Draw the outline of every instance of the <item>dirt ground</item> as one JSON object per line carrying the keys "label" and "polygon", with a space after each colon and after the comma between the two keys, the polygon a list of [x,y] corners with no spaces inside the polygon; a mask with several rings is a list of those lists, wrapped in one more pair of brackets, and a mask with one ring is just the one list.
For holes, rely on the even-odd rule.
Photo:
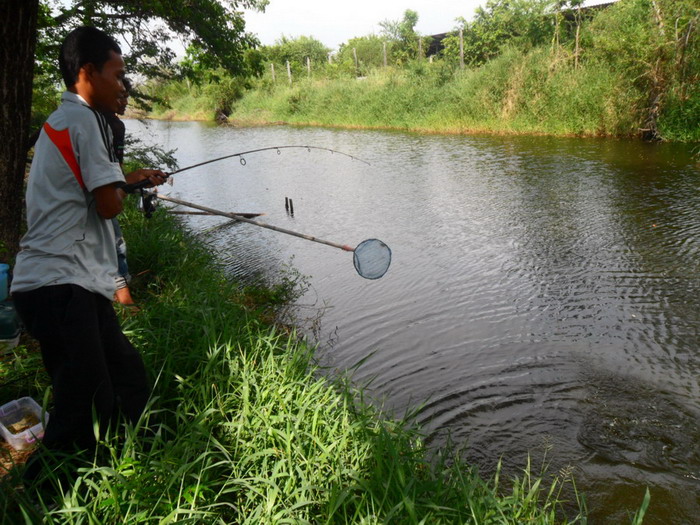
{"label": "dirt ground", "polygon": [[14,466],[23,464],[26,462],[33,452],[35,447],[31,447],[20,451],[14,449],[10,444],[3,440],[0,444],[0,479],[7,475]]}

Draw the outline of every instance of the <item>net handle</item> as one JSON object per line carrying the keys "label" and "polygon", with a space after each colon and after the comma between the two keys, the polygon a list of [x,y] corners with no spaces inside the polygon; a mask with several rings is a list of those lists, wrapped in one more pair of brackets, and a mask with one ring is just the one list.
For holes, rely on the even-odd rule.
{"label": "net handle", "polygon": [[185,206],[236,220],[300,238],[314,242],[326,245],[349,252],[354,252],[356,249],[348,245],[336,243],[313,236],[290,230],[259,221],[256,221],[234,213],[225,212],[197,204],[181,200],[157,193],[155,197],[162,200]]}

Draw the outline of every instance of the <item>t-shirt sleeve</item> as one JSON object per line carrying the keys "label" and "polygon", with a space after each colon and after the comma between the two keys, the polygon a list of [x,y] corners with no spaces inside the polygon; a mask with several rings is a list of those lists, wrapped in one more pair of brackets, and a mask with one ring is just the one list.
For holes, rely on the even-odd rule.
{"label": "t-shirt sleeve", "polygon": [[81,173],[86,189],[91,192],[95,189],[108,184],[125,181],[121,168],[111,148],[111,132],[104,119],[95,114],[86,116],[77,132],[77,148]]}

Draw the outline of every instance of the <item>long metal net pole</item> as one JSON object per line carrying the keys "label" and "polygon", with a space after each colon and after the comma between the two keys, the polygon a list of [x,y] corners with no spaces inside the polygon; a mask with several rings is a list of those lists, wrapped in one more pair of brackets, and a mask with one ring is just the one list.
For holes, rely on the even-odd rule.
{"label": "long metal net pole", "polygon": [[160,194],[154,194],[158,199],[189,207],[203,211],[237,220],[282,233],[298,237],[307,240],[323,244],[349,252],[354,252],[356,249],[350,246],[337,243],[318,238],[314,236],[308,235],[265,223],[249,219],[239,215],[218,210],[167,196]]}

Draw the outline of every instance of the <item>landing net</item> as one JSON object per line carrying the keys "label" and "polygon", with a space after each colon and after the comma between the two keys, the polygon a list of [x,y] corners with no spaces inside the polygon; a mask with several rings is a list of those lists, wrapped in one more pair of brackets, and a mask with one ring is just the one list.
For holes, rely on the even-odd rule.
{"label": "landing net", "polygon": [[391,262],[391,250],[383,241],[376,239],[368,239],[363,241],[355,248],[353,260],[356,271],[361,276],[367,279],[380,279],[387,271]]}

